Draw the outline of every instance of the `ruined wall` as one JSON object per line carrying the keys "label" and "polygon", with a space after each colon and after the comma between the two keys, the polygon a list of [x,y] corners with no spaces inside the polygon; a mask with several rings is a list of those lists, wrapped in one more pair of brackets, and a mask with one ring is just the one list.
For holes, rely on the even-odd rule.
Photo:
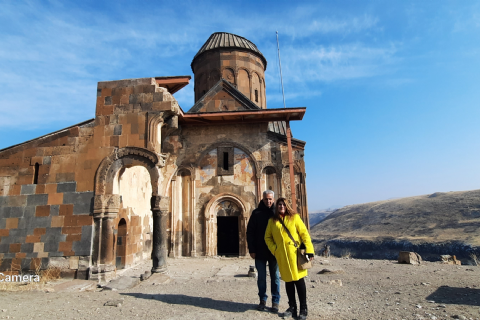
{"label": "ruined wall", "polygon": [[[216,218],[217,213],[238,216],[239,229],[240,255],[247,254],[245,242],[245,227],[252,210],[258,205],[264,186],[275,182],[278,194],[288,195],[287,173],[288,156],[285,138],[270,135],[267,123],[249,123],[208,126],[200,125],[176,126],[179,109],[177,102],[164,88],[158,87],[154,78],[103,82],[98,83],[96,119],[5,150],[0,150],[0,257],[3,262],[0,268],[35,269],[36,265],[65,264],[79,277],[86,277],[88,267],[100,262],[102,258],[96,255],[99,233],[95,231],[99,224],[98,210],[94,215],[94,207],[103,208],[102,195],[122,195],[122,201],[108,209],[117,215],[113,222],[114,246],[109,252],[114,260],[120,255],[120,265],[127,266],[150,255],[152,224],[148,201],[153,194],[171,197],[171,212],[167,231],[170,237],[170,251],[177,256],[215,254]],[[303,146],[295,149],[295,167],[299,177],[299,195],[303,196],[300,207],[305,207]],[[239,210],[227,211],[220,209],[222,201],[226,201]],[[132,169],[138,166],[150,166],[148,173],[143,169]],[[148,152],[159,158],[152,164]],[[112,166],[100,167],[107,162]]]}
{"label": "ruined wall", "polygon": [[[0,269],[35,269],[40,262],[44,268],[49,264],[64,263],[66,259],[71,261],[67,266],[80,277],[85,277],[88,268],[92,263],[93,231],[93,202],[95,183],[95,175],[101,162],[120,148],[128,147],[147,148],[147,122],[149,114],[174,113],[179,108],[174,98],[163,88],[157,86],[154,78],[139,79],[105,82],[98,83],[96,115],[96,119],[0,151],[0,258],[3,262]],[[143,229],[140,233],[144,247],[148,241],[146,215],[141,215],[138,222],[133,219],[129,225]],[[113,188],[113,181],[103,181],[103,188]],[[131,252],[138,253],[138,248]]]}
{"label": "ruined wall", "polygon": [[[128,267],[144,259],[149,259],[151,254],[152,244],[153,220],[151,209],[150,201],[152,194],[152,188],[150,176],[148,172],[144,167],[138,166],[122,169],[119,173],[118,181],[119,187],[118,194],[122,196],[121,208],[118,216],[114,223],[118,234],[118,227],[121,219],[125,219],[127,233],[122,241],[126,242],[124,265]],[[117,258],[120,254],[119,250],[115,248]],[[117,246],[119,245],[117,240]]]}

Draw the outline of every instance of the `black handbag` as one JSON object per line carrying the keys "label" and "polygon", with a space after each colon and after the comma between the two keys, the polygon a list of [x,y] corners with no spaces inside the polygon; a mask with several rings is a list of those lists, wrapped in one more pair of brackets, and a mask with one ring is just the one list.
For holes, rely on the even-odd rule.
{"label": "black handbag", "polygon": [[305,249],[301,249],[300,247],[291,234],[289,230],[285,225],[282,219],[280,219],[281,224],[282,224],[297,250],[297,266],[298,270],[306,270],[311,268],[312,267],[312,263],[308,257],[306,256]]}

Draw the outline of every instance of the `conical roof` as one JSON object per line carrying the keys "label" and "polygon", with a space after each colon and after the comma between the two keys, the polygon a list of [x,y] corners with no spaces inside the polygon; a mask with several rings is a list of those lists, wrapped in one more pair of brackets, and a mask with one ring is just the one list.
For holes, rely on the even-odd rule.
{"label": "conical roof", "polygon": [[258,55],[263,61],[266,69],[267,63],[266,59],[263,55],[258,49],[255,44],[245,38],[234,34],[223,32],[217,32],[212,34],[209,38],[197,53],[193,59],[191,64],[192,66],[196,58],[206,51],[224,48],[238,48],[250,51]]}

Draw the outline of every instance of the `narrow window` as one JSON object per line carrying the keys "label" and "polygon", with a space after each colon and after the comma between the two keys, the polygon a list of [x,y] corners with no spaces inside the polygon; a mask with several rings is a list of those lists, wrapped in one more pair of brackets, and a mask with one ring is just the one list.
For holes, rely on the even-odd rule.
{"label": "narrow window", "polygon": [[223,146],[225,147],[218,147],[217,152],[217,175],[219,176],[232,175],[234,174],[234,149],[233,147],[229,147]]}
{"label": "narrow window", "polygon": [[258,91],[259,90],[255,89],[255,102],[258,102]]}
{"label": "narrow window", "polygon": [[228,170],[229,169],[228,162],[228,152],[223,152],[223,168],[224,170]]}
{"label": "narrow window", "polygon": [[39,168],[39,164],[37,163],[35,163],[34,170],[34,175],[33,184],[37,184],[38,182]]}

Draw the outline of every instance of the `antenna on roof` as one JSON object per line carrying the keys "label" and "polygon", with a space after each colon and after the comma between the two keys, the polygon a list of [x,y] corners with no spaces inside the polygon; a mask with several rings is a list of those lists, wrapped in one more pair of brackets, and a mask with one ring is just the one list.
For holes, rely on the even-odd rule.
{"label": "antenna on roof", "polygon": [[280,52],[278,36],[278,31],[276,31],[277,46],[278,52],[279,64],[280,70],[280,74],[281,82],[282,92],[284,108],[286,108],[285,98],[283,82],[282,72],[281,65]]}

